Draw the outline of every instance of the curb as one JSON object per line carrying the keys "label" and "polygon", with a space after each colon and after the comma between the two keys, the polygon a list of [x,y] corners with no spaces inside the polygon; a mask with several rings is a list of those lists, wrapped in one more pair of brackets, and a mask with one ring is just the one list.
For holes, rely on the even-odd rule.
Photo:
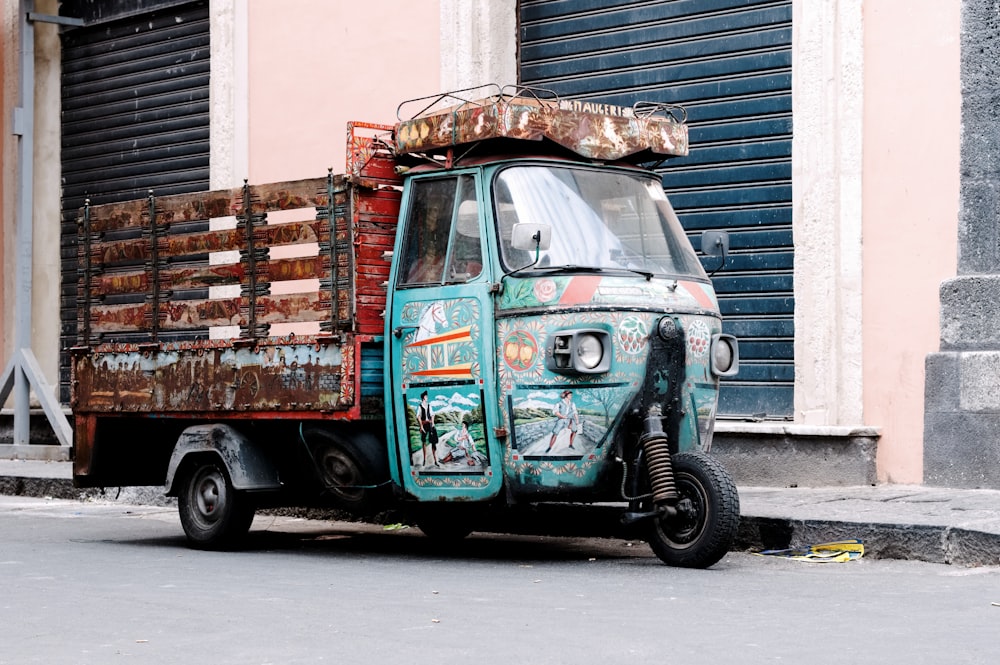
{"label": "curb", "polygon": [[757,551],[788,548],[855,538],[861,540],[865,546],[865,558],[911,560],[968,567],[993,566],[1000,565],[1000,534],[996,534],[948,526],[913,524],[877,523],[743,516],[734,549]]}
{"label": "curb", "polygon": [[[762,517],[743,514],[733,551],[757,551],[789,548],[853,538],[861,539],[865,546],[865,558],[911,560],[968,567],[1000,565],[1000,534],[949,526],[860,522]],[[542,504],[518,514],[517,519],[493,519],[483,530],[533,535],[642,539],[636,531],[624,528],[619,522],[620,510],[616,507],[582,504]],[[98,500],[143,505],[173,505],[173,500],[164,496],[160,487],[92,489],[80,489],[73,486],[72,480],[17,476],[0,476],[0,495],[73,500]],[[344,519],[343,515],[331,510],[305,510],[306,518],[325,519]],[[398,521],[400,516],[394,512],[386,517],[391,521]]]}

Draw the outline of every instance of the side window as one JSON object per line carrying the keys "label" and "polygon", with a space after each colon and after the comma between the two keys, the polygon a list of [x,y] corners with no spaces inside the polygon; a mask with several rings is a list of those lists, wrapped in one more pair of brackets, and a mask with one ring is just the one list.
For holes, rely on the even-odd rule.
{"label": "side window", "polygon": [[407,217],[399,284],[405,286],[462,283],[477,277],[482,271],[482,259],[479,226],[479,216],[474,177],[469,175],[455,177],[416,181],[413,185],[413,193]]}

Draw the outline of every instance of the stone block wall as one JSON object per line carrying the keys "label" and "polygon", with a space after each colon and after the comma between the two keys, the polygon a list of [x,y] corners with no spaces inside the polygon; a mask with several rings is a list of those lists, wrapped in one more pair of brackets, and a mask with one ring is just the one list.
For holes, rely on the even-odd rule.
{"label": "stone block wall", "polygon": [[1000,40],[1000,6],[993,0],[963,0],[961,33],[962,135],[961,139],[958,276],[943,283],[940,290],[941,308],[941,340],[939,353],[929,355],[925,364],[924,477],[925,484],[968,488],[983,487],[1000,489]]}

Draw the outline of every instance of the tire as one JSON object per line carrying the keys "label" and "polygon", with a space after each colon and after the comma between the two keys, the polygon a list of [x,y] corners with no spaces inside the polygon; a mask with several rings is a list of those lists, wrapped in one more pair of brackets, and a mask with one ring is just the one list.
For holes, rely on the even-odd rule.
{"label": "tire", "polygon": [[718,562],[730,549],[736,537],[739,521],[739,498],[735,484],[729,474],[721,464],[702,452],[684,452],[673,456],[673,467],[676,487],[680,497],[678,504],[679,513],[672,517],[654,518],[649,528],[649,542],[653,551],[664,564],[678,567],[706,568]]}
{"label": "tire", "polygon": [[469,510],[459,509],[451,510],[440,508],[424,509],[416,514],[415,519],[418,528],[429,538],[443,543],[461,541],[472,533],[474,517]]}
{"label": "tire", "polygon": [[190,546],[198,549],[215,550],[231,548],[247,534],[254,517],[255,508],[247,493],[234,489],[230,476],[221,461],[216,458],[203,457],[186,464],[178,499],[178,505],[180,520]]}
{"label": "tire", "polygon": [[383,487],[388,476],[387,461],[374,453],[385,448],[375,437],[358,432],[349,440],[322,429],[309,429],[304,435],[311,448],[321,482],[337,506],[355,514],[366,514],[378,510],[385,502],[386,491]]}

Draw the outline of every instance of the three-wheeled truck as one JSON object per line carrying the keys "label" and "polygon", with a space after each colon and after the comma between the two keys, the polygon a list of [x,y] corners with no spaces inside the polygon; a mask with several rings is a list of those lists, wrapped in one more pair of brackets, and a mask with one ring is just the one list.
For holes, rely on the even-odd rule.
{"label": "three-wheeled truck", "polygon": [[[395,127],[354,123],[349,127],[347,173],[323,178],[97,205],[89,201],[79,214],[78,342],[72,351],[72,405],[75,421],[74,480],[81,487],[162,485],[177,501],[184,532],[194,548],[228,548],[246,534],[258,506],[326,504],[357,513],[399,506],[430,537],[462,537],[487,513],[547,502],[617,502],[625,522],[643,529],[656,555],[670,565],[704,567],[717,562],[732,546],[739,519],[738,494],[727,471],[709,455],[720,379],[738,371],[737,340],[722,332],[716,293],[666,197],[659,175],[635,166],[688,152],[683,110],[659,103],[628,108],[560,99],[531,90],[494,87],[475,95],[465,91],[404,103]],[[729,238],[716,232],[703,239],[703,252],[724,260]]]}

